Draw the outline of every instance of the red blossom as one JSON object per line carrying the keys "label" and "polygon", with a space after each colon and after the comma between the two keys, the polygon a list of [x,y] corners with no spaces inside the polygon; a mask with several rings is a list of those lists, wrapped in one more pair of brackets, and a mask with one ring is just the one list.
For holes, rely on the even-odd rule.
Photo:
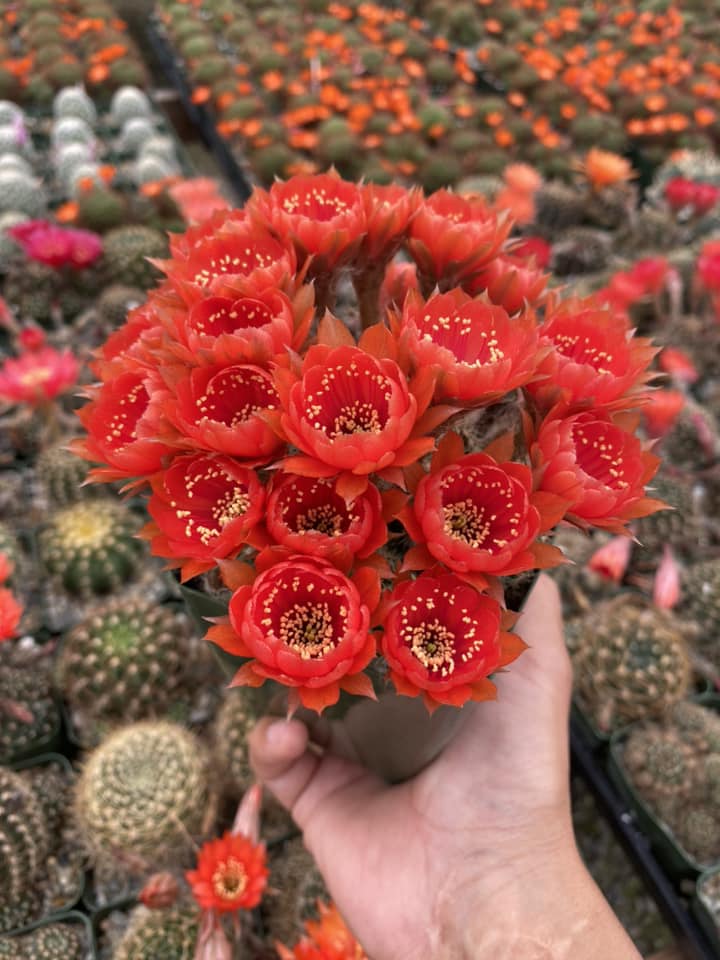
{"label": "red blossom", "polygon": [[143,430],[150,399],[146,373],[140,372],[125,373],[93,390],[90,401],[78,411],[78,416],[87,432],[86,436],[73,441],[70,446],[77,455],[92,462],[105,464],[90,471],[92,478],[101,481],[137,478],[147,479],[160,468],[164,459],[172,449],[153,437],[151,429]]}
{"label": "red blossom", "polygon": [[681,597],[681,579],[679,566],[669,545],[665,544],[663,548],[663,556],[655,576],[653,584],[653,603],[662,609],[672,609],[679,601]]}
{"label": "red blossom", "polygon": [[176,246],[177,256],[157,263],[183,298],[190,303],[196,302],[199,290],[208,295],[230,296],[235,281],[253,282],[262,287],[276,286],[282,288],[291,286],[297,265],[293,251],[277,239],[268,229],[245,220],[228,219],[214,232],[200,237],[184,254],[180,254],[181,246]]}
{"label": "red blossom", "polygon": [[560,401],[570,408],[608,406],[622,399],[626,407],[643,393],[643,388],[650,377],[649,364],[657,351],[647,338],[634,337],[625,316],[612,308],[603,306],[592,297],[584,299],[571,298],[550,307],[545,321],[540,330],[542,342],[554,349],[538,365],[538,373],[544,376],[526,386],[537,404],[546,411]]}
{"label": "red blossom", "polygon": [[0,399],[14,404],[21,403],[36,406],[44,404],[70,389],[77,382],[80,366],[78,360],[69,350],[57,351],[51,347],[44,347],[26,352],[15,358],[8,358],[0,368]]}
{"label": "red blossom", "polygon": [[259,904],[267,884],[268,870],[266,866],[266,854],[264,845],[254,843],[244,835],[227,832],[221,837],[207,842],[199,850],[196,870],[186,871],[186,878],[195,899],[204,910],[212,910],[218,913],[225,913],[252,909]]}
{"label": "red blossom", "polygon": [[360,189],[357,185],[343,180],[334,172],[314,175],[298,175],[286,181],[276,181],[269,191],[255,190],[247,206],[248,215],[269,228],[279,237],[289,240],[294,245],[301,267],[309,261],[309,275],[314,276],[332,271],[346,262],[357,252],[366,230],[366,213]]}
{"label": "red blossom", "polygon": [[662,437],[670,431],[676,422],[686,403],[686,395],[680,390],[655,390],[649,394],[642,408],[643,419],[648,433],[651,437]]}
{"label": "red blossom", "polygon": [[419,285],[416,264],[402,261],[393,261],[386,269],[379,296],[379,306],[380,316],[384,317],[388,308],[394,306],[401,308],[409,291],[419,291]]}
{"label": "red blossom", "polygon": [[671,179],[666,183],[664,191],[664,196],[673,211],[678,211],[686,207],[694,207],[694,203],[697,184],[693,181],[683,177],[676,177]]}
{"label": "red blossom", "polygon": [[423,550],[410,552],[405,559],[405,569],[425,568],[432,564],[433,558],[459,574],[475,575],[473,581],[481,586],[487,581],[480,575],[505,576],[559,562],[562,556],[535,543],[538,534],[549,527],[534,501],[531,469],[522,464],[508,461],[498,462],[493,456],[483,453],[462,456],[462,440],[448,433],[439,447],[429,472],[418,484],[412,505],[401,512],[400,517],[410,536]]}
{"label": "red blossom", "polygon": [[509,251],[514,260],[531,261],[540,269],[547,267],[550,261],[552,253],[552,245],[539,236],[525,236],[518,240],[514,241]]}
{"label": "red blossom", "polygon": [[431,437],[413,436],[420,415],[425,411],[432,394],[433,380],[426,370],[409,384],[397,363],[381,354],[393,349],[389,334],[380,342],[376,357],[361,347],[375,335],[370,328],[358,347],[347,345],[331,347],[321,343],[309,349],[299,372],[281,369],[276,372],[276,381],[282,407],[278,428],[302,453],[283,462],[284,470],[311,476],[344,476],[339,488],[341,496],[351,500],[366,488],[368,474],[406,466],[434,448],[434,442]]}
{"label": "red blossom", "polygon": [[25,351],[34,351],[43,348],[46,344],[47,340],[45,332],[39,327],[33,325],[22,328],[18,335],[18,345]]}
{"label": "red blossom", "polygon": [[164,909],[173,905],[177,900],[179,893],[179,883],[172,873],[166,872],[161,872],[152,875],[145,883],[138,896],[138,900],[149,909]]}
{"label": "red blossom", "polygon": [[47,221],[36,220],[22,223],[14,227],[9,228],[8,232],[21,246],[29,258],[54,268],[71,267],[77,269],[89,266],[101,256],[103,250],[101,238],[91,231],[60,227]]}
{"label": "red blossom", "polygon": [[417,264],[424,291],[430,293],[436,284],[442,290],[449,290],[475,277],[499,252],[510,231],[511,221],[497,216],[480,196],[464,197],[445,190],[439,190],[426,199],[411,222],[407,244],[409,252]]}
{"label": "red blossom", "polygon": [[416,187],[410,190],[396,184],[388,185],[366,184],[359,187],[366,218],[365,234],[358,252],[357,262],[360,267],[386,264],[396,253],[404,240],[410,222],[415,215],[422,201],[422,195]]}
{"label": "red blossom", "polygon": [[326,562],[301,555],[273,566],[258,575],[252,584],[240,586],[232,596],[229,607],[230,625],[220,624],[210,629],[207,638],[235,656],[254,658],[241,667],[232,681],[233,685],[260,686],[269,678],[294,689],[294,702],[319,712],[338,701],[341,688],[356,694],[374,697],[372,683],[362,672],[376,653],[375,639],[369,631],[371,611],[379,600],[379,582],[376,575],[364,567],[351,579]]}
{"label": "red blossom", "polygon": [[518,314],[529,306],[539,306],[544,299],[549,276],[537,267],[510,256],[498,255],[474,279],[466,284],[466,289],[473,295],[484,293],[492,303],[502,307],[511,315]]}
{"label": "red blossom", "polygon": [[632,549],[632,541],[630,537],[617,535],[593,553],[587,564],[590,570],[617,584],[622,581],[629,563]]}
{"label": "red blossom", "polygon": [[23,609],[8,588],[0,587],[0,642],[10,639],[16,636],[18,627],[23,613]]}
{"label": "red blossom", "polygon": [[179,378],[170,383],[168,390],[157,390],[153,396],[150,416],[156,431],[163,430],[163,421],[176,429],[163,434],[168,441],[177,445],[228,454],[242,459],[246,465],[266,462],[281,452],[283,443],[267,424],[263,414],[278,408],[278,395],[270,375],[257,365],[236,364],[229,366],[205,366],[179,372]]}
{"label": "red blossom", "polygon": [[665,506],[664,502],[645,497],[645,487],[656,473],[661,460],[642,447],[639,439],[604,412],[596,411],[563,418],[551,416],[542,423],[531,449],[537,488],[540,493],[548,493],[573,501],[566,517],[577,522],[607,529],[621,535],[628,521],[656,512]]}
{"label": "red blossom", "polygon": [[349,503],[337,492],[337,480],[288,475],[281,475],[273,481],[266,508],[266,524],[269,535],[281,550],[280,554],[306,554],[328,560],[346,572],[350,569],[354,558],[366,559],[387,541],[387,525],[383,517],[383,503],[377,487],[370,483],[363,493]]}
{"label": "red blossom", "polygon": [[493,403],[505,394],[527,383],[534,376],[537,362],[538,333],[534,314],[528,310],[511,319],[505,310],[480,298],[473,298],[459,289],[444,294],[436,294],[426,301],[411,293],[404,304],[400,321],[400,345],[417,368],[430,367],[438,370],[434,400],[439,401],[450,400],[460,406],[480,407]]}
{"label": "red blossom", "polygon": [[705,243],[701,249],[696,266],[696,275],[703,288],[713,294],[720,294],[720,240],[710,240]]}
{"label": "red blossom", "polygon": [[182,566],[182,579],[186,580],[213,567],[218,559],[236,555],[246,543],[263,517],[266,493],[256,473],[229,457],[220,455],[192,454],[175,458],[167,469],[152,478],[153,493],[148,504],[148,510],[154,522],[144,533],[151,540],[152,554],[171,560],[173,565]]}
{"label": "red blossom", "polygon": [[679,348],[673,347],[665,347],[658,356],[658,365],[662,371],[668,374],[675,382],[685,386],[693,385],[699,378],[699,372],[687,353]]}
{"label": "red blossom", "polygon": [[625,308],[648,296],[655,296],[665,289],[672,278],[677,276],[677,273],[664,256],[647,258],[637,261],[629,271],[619,271],[613,275],[608,286],[603,293],[611,303],[621,308]]}
{"label": "red blossom", "polygon": [[453,574],[428,571],[416,578],[398,583],[393,590],[385,609],[384,626],[381,648],[389,666],[391,679],[399,694],[406,696],[422,696],[430,711],[442,704],[460,706],[469,700],[495,699],[496,691],[488,676],[516,659],[525,647],[521,639],[503,628],[511,621],[495,599],[483,594]]}

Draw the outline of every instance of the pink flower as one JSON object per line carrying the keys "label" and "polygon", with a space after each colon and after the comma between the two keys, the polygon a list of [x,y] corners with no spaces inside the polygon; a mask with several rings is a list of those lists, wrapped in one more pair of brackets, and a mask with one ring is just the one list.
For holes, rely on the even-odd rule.
{"label": "pink flower", "polygon": [[57,269],[68,266],[74,269],[79,269],[89,266],[102,254],[102,242],[99,236],[89,231],[60,227],[47,221],[35,220],[22,223],[11,228],[8,232],[22,247],[27,256],[31,259]]}
{"label": "pink flower", "polygon": [[632,546],[632,539],[627,536],[619,535],[614,537],[603,546],[594,552],[590,558],[587,565],[590,570],[617,584],[622,580],[629,562]]}
{"label": "pink flower", "polygon": [[20,357],[7,359],[0,369],[0,399],[15,403],[26,403],[33,406],[40,405],[66,391],[76,383],[79,372],[79,362],[69,350],[59,352],[49,346],[40,349],[24,353]]}

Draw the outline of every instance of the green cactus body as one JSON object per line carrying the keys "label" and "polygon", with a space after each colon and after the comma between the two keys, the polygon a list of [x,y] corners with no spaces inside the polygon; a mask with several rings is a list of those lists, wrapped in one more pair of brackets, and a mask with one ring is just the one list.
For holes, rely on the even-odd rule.
{"label": "green cactus body", "polygon": [[122,503],[111,501],[98,501],[91,503],[81,502],[62,509],[52,516],[48,527],[41,532],[39,539],[41,558],[48,572],[54,576],[68,593],[82,597],[107,594],[123,585],[133,577],[146,548],[134,537],[138,526],[136,518]]}
{"label": "green cactus body", "polygon": [[254,709],[246,690],[230,689],[226,693],[214,725],[215,754],[220,768],[226,774],[229,786],[232,792],[239,796],[252,784],[253,776],[249,765],[247,737],[259,718],[258,710]]}
{"label": "green cactus body", "polygon": [[32,718],[20,719],[12,713],[0,712],[0,763],[7,762],[22,754],[40,741],[50,738],[59,725],[58,710],[52,697],[48,677],[38,673],[37,668],[22,667],[8,662],[7,655],[3,653],[0,657],[0,698],[16,704]]}
{"label": "green cactus body", "polygon": [[125,322],[128,311],[144,302],[145,294],[143,290],[137,287],[132,287],[121,284],[113,284],[104,290],[96,303],[97,312],[103,324],[110,329],[114,330]]}
{"label": "green cactus body", "polygon": [[200,833],[210,802],[206,757],[199,741],[177,724],[147,721],[122,728],[112,734],[90,754],[77,784],[75,808],[86,847],[96,863],[111,860],[120,864],[140,860],[154,867],[182,863],[192,851],[192,837]]}
{"label": "green cactus body", "polygon": [[25,937],[28,956],[38,960],[82,960],[85,954],[85,948],[78,924],[51,923],[44,926]]}
{"label": "green cactus body", "polygon": [[190,960],[194,957],[199,928],[199,916],[195,913],[178,909],[150,910],[139,906],[133,911],[128,928],[112,955],[112,960]]}
{"label": "green cactus body", "polygon": [[329,901],[329,896],[325,884],[312,856],[305,847],[301,837],[296,837],[271,851],[269,865],[274,885],[278,891],[277,896],[267,897],[261,904],[262,917],[270,940],[287,944],[295,944],[303,934],[305,921],[317,918],[317,900]]}
{"label": "green cactus body", "polygon": [[88,477],[89,465],[81,460],[67,449],[64,442],[45,448],[37,458],[36,472],[50,506],[62,507],[92,498],[97,490],[92,487],[81,487]]}
{"label": "green cactus body", "polygon": [[188,622],[168,607],[153,605],[141,600],[118,599],[108,602],[70,632],[64,639],[57,665],[58,686],[73,710],[102,724],[134,721],[163,714],[169,710],[182,684],[189,653]]}
{"label": "green cactus body", "polygon": [[665,502],[671,509],[663,510],[634,522],[633,531],[638,543],[633,545],[631,565],[634,570],[644,571],[655,570],[660,562],[665,544],[670,546],[678,557],[688,560],[698,556],[707,544],[707,536],[692,487],[687,480],[661,471],[652,481],[650,495]]}
{"label": "green cactus body", "polygon": [[42,808],[32,789],[22,775],[0,766],[0,875],[3,879],[0,889],[0,933],[29,920],[38,905],[33,896],[36,882],[49,848],[49,839]]}
{"label": "green cactus body", "polygon": [[579,227],[568,231],[564,236],[553,244],[551,265],[554,272],[560,277],[597,272],[604,269],[609,263],[613,241],[608,233],[583,227]]}
{"label": "green cactus body", "polygon": [[166,237],[159,231],[149,227],[138,225],[114,228],[104,236],[104,253],[103,262],[110,281],[146,289],[152,287],[160,277],[159,271],[146,259],[150,257],[161,258],[167,256],[168,246]]}
{"label": "green cactus body", "polygon": [[720,717],[715,711],[697,704],[683,702],[674,706],[660,722],[644,724],[633,729],[624,745],[622,763],[627,776],[648,806],[670,829],[683,849],[702,864],[709,864],[720,858],[720,819],[717,790],[720,773]]}
{"label": "green cactus body", "polygon": [[567,624],[566,637],[575,669],[575,697],[600,730],[610,730],[626,722],[660,715],[671,705],[687,694],[691,678],[691,666],[683,635],[678,624],[669,614],[655,607],[638,595],[622,594],[613,599],[598,605],[589,614]]}
{"label": "green cactus body", "polygon": [[78,206],[79,220],[83,227],[103,233],[119,226],[124,222],[126,215],[126,204],[121,194],[104,186],[97,185],[89,190],[83,190],[78,197]]}
{"label": "green cactus body", "polygon": [[718,647],[718,638],[720,634],[720,560],[712,558],[694,564],[684,569],[681,575],[681,602],[677,609],[678,615],[695,627],[692,646],[714,666],[715,670],[720,670],[720,651]]}
{"label": "green cactus body", "polygon": [[535,195],[536,211],[536,223],[545,236],[552,238],[559,236],[569,228],[577,226],[583,222],[585,214],[585,198],[576,190],[561,183],[551,182],[543,185]]}
{"label": "green cactus body", "polygon": [[[60,277],[56,270],[43,264],[29,260],[24,260],[20,263],[13,265],[6,275],[4,291],[5,298],[22,320],[32,320],[45,327],[51,325],[54,309],[57,303],[60,289]],[[2,179],[0,175],[0,192],[2,189]]]}

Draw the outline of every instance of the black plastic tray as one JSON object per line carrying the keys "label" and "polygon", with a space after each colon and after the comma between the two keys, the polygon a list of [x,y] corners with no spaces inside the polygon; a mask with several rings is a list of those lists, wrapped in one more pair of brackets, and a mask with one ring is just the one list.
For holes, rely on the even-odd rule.
{"label": "black plastic tray", "polygon": [[682,949],[695,960],[718,960],[718,953],[706,932],[690,909],[690,905],[666,875],[652,851],[649,840],[641,831],[635,816],[606,774],[596,755],[585,739],[576,722],[572,720],[570,731],[571,750],[573,771],[585,781],[628,856],[642,877],[668,925],[676,935]]}
{"label": "black plastic tray", "polygon": [[151,18],[146,25],[146,37],[159,65],[173,88],[177,91],[189,121],[198,131],[201,137],[214,156],[230,185],[240,206],[251,196],[252,188],[226,142],[217,130],[214,118],[206,107],[192,103],[192,92],[184,72],[176,60],[173,50]]}

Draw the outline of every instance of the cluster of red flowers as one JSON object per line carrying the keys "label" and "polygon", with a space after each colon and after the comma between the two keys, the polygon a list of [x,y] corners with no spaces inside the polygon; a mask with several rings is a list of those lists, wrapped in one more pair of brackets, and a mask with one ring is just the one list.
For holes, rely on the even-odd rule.
{"label": "cluster of red flowers", "polygon": [[30,259],[57,269],[68,267],[77,270],[89,267],[102,255],[103,249],[101,237],[91,231],[62,227],[45,220],[30,220],[9,228],[8,232],[18,243]]}
{"label": "cluster of red flowers", "polygon": [[[225,212],[173,239],[164,281],[103,346],[93,368],[100,381],[80,415],[88,435],[74,446],[80,455],[99,464],[94,478],[149,487],[151,522],[145,531],[154,552],[181,567],[183,580],[219,565],[231,595],[228,621],[213,626],[207,637],[244,661],[233,683],[257,686],[272,678],[291,688],[291,701],[319,710],[337,701],[340,691],[375,696],[365,669],[381,651],[398,692],[423,697],[429,708],[493,696],[489,675],[517,657],[524,645],[510,630],[514,617],[502,607],[503,577],[557,564],[565,558],[546,536],[561,519],[622,532],[627,521],[661,508],[643,490],[659,464],[634,435],[634,414],[645,393],[654,348],[633,333],[624,313],[593,299],[558,300],[545,292],[546,277],[531,260],[516,258],[506,243],[511,223],[478,199],[440,191],[427,198],[397,186],[359,186],[329,174],[297,177],[254,194],[243,211]],[[482,417],[484,408],[513,398],[525,427],[469,452],[451,426]],[[417,287],[381,317],[377,306],[388,267],[402,246],[417,265]],[[352,276],[364,330],[357,337],[330,309],[339,274]],[[524,432],[525,454],[518,454],[517,435]]]}

